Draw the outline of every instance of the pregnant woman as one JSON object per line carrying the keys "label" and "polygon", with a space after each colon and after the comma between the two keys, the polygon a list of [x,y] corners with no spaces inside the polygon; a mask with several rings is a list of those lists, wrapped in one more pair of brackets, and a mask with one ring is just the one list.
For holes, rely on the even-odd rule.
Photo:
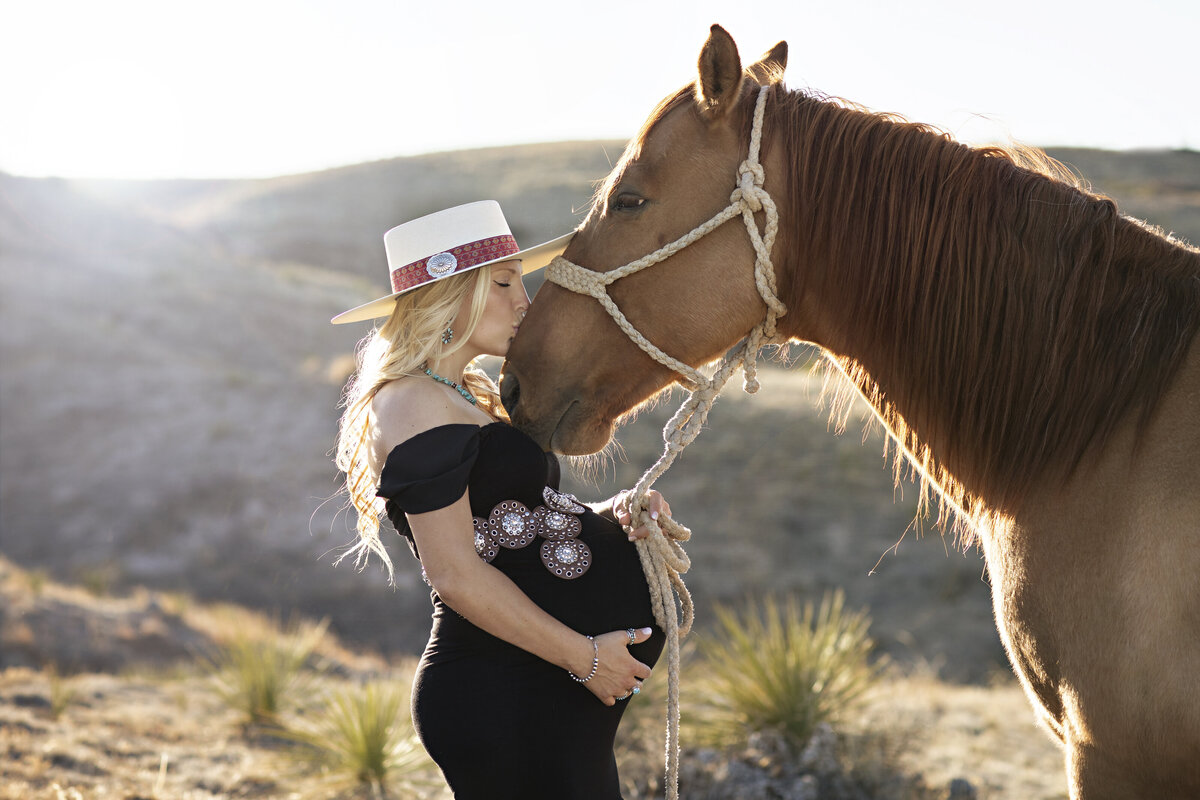
{"label": "pregnant woman", "polygon": [[[632,540],[646,531],[629,531],[623,493],[592,508],[559,491],[559,467],[555,457],[508,423],[493,382],[471,363],[483,355],[504,356],[530,302],[520,276],[542,267],[564,249],[569,235],[524,251],[517,247],[498,204],[483,200],[408,221],[384,235],[393,293],[334,317],[335,324],[387,317],[360,345],[357,372],[347,389],[336,458],[358,517],[359,543],[351,550],[361,562],[372,552],[393,568],[378,534],[381,510],[406,539],[432,588],[433,626],[413,684],[413,721],[424,744],[459,800],[514,798],[620,800],[613,743],[622,714],[661,652],[664,637],[654,624],[649,590]],[[651,496],[651,512],[670,513],[658,494]]]}

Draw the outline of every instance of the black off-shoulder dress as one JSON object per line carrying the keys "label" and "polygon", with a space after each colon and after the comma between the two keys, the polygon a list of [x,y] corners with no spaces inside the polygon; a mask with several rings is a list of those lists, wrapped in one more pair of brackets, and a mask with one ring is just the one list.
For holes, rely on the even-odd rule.
{"label": "black off-shoulder dress", "polygon": [[[587,634],[650,626],[656,629],[650,640],[630,647],[632,656],[652,666],[661,652],[665,638],[654,622],[649,592],[636,550],[618,525],[558,494],[559,468],[556,459],[521,432],[504,422],[481,426],[455,424],[439,426],[412,437],[392,450],[382,471],[378,494],[385,499],[388,516],[417,553],[404,514],[427,512],[450,505],[468,491],[475,522],[477,552],[506,575],[540,607],[576,631]],[[621,797],[613,748],[617,727],[629,700],[606,706],[562,669],[479,629],[446,605],[433,591],[433,626],[416,674],[413,692],[413,721],[426,749],[442,770],[457,800],[553,798],[557,800],[617,800]]]}

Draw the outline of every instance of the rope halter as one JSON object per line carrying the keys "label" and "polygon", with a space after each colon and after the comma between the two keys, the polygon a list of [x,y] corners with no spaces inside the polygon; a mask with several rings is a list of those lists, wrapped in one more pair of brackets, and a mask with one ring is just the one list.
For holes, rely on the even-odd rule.
{"label": "rope halter", "polygon": [[[778,215],[775,203],[763,187],[766,175],[759,158],[765,105],[769,86],[762,86],[757,97],[747,158],[738,166],[737,183],[726,208],[684,236],[643,257],[611,271],[597,272],[557,257],[546,267],[546,278],[566,289],[596,298],[626,335],[652,359],[681,375],[690,395],[663,429],[665,452],[634,486],[628,503],[634,527],[646,526],[651,534],[636,543],[649,586],[656,620],[667,636],[668,665],[667,764],[666,788],[668,800],[678,799],[680,639],[690,631],[694,615],[693,602],[681,576],[690,568],[690,560],[681,545],[691,537],[691,531],[666,515],[654,521],[648,514],[648,494],[653,483],[669,468],[680,452],[698,435],[716,398],[731,375],[741,366],[744,372],[744,391],[754,394],[758,389],[756,354],[763,345],[776,341],[776,320],[788,312],[776,293],[776,275],[770,258],[778,228]],[[766,307],[765,318],[723,357],[711,379],[652,343],[631,324],[607,292],[609,284],[661,262],[739,215],[743,218],[755,254],[754,273],[756,286]],[[765,213],[765,229],[760,233],[754,214]]]}
{"label": "rope halter", "polygon": [[[610,284],[665,260],[739,215],[743,217],[755,254],[755,282],[767,309],[766,319],[742,341],[744,346],[757,337],[759,347],[774,337],[776,319],[786,314],[786,309],[776,294],[776,279],[770,256],[778,228],[778,215],[774,201],[764,189],[765,172],[759,160],[763,115],[769,86],[760,89],[756,104],[748,157],[738,167],[737,186],[731,194],[729,205],[710,219],[676,240],[641,258],[615,269],[602,272],[588,269],[558,256],[546,268],[547,279],[569,290],[597,299],[628,337],[654,360],[681,375],[686,387],[693,390],[712,385],[712,381],[696,369],[673,357],[652,343],[633,326],[607,293]],[[746,359],[746,390],[752,393],[757,390],[755,356]],[[765,230],[761,235],[753,215],[761,210],[766,212]]]}

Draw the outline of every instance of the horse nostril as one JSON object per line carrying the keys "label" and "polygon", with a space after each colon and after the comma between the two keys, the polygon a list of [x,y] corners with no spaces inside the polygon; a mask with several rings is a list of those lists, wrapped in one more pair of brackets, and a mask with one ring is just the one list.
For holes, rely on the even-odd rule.
{"label": "horse nostril", "polygon": [[520,394],[520,387],[517,377],[511,373],[506,373],[501,376],[500,394],[501,402],[509,416],[512,416],[519,402]]}

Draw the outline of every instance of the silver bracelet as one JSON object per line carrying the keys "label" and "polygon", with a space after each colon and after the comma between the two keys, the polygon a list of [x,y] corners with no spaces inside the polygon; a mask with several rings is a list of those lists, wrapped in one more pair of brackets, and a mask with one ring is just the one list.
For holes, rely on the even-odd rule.
{"label": "silver bracelet", "polygon": [[568,673],[573,680],[579,683],[585,683],[591,680],[597,672],[599,660],[598,657],[598,645],[593,636],[589,635],[585,637],[592,643],[594,654],[591,670],[587,676],[582,678],[578,676],[568,669]]}

